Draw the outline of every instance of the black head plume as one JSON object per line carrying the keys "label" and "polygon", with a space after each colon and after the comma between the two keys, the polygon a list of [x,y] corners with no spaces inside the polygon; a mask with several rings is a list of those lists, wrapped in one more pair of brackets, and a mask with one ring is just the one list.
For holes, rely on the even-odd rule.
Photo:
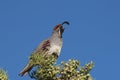
{"label": "black head plume", "polygon": [[65,21],[60,25],[68,24],[66,25],[70,25],[71,24],[67,21]]}

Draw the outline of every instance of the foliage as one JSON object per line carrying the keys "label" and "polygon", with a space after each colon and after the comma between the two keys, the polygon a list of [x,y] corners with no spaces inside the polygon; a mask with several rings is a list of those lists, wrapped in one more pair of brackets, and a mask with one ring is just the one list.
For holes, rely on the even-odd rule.
{"label": "foliage", "polygon": [[[56,63],[56,59],[54,55],[51,56],[39,55],[39,53],[37,54],[32,54],[30,57],[29,65],[30,64],[36,66],[29,74],[30,77],[36,80],[93,80],[89,72],[90,72],[94,65],[93,62],[88,63],[84,66],[82,67],[80,66],[80,62],[77,60],[70,59],[66,62],[62,61],[61,64],[57,65]],[[1,69],[0,70],[0,80],[8,80],[8,76],[5,70]],[[46,53],[42,53],[40,54],[44,54]]]}
{"label": "foliage", "polygon": [[89,73],[91,69],[92,69],[94,65],[93,66],[93,62],[91,62],[82,67],[78,65],[80,65],[80,62],[78,60],[74,60],[70,59],[70,60],[66,62],[62,62],[60,63],[62,64],[58,65],[55,64],[56,60],[54,57],[54,56],[43,57],[43,56],[38,54],[34,54],[30,57],[31,59],[30,64],[37,65],[36,69],[35,69],[29,73],[29,75],[30,77],[35,79],[36,80],[92,80],[91,75]]}
{"label": "foliage", "polygon": [[0,69],[0,80],[8,80],[8,76],[6,71],[2,69]]}

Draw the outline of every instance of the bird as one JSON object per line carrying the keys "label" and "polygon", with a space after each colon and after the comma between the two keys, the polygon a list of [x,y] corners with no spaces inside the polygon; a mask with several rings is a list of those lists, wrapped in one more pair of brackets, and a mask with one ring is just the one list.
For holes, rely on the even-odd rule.
{"label": "bird", "polygon": [[[54,55],[56,59],[59,57],[61,50],[63,42],[62,37],[63,34],[65,29],[63,26],[65,24],[69,25],[70,23],[67,21],[65,21],[60,24],[56,25],[53,29],[52,35],[48,38],[42,41],[38,46],[32,53],[35,54],[39,53],[37,54],[42,55],[44,54],[41,54],[41,51],[44,51],[46,54],[46,56],[53,55]],[[28,74],[32,69],[34,66],[34,65],[29,64],[29,61],[27,64],[23,69],[24,70],[21,70],[19,74],[20,76],[24,76]],[[29,60],[30,62],[30,59]]]}

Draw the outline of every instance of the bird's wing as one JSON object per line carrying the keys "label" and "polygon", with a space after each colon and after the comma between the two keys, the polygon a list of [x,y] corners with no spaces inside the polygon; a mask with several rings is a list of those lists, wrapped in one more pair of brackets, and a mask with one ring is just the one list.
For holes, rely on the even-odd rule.
{"label": "bird's wing", "polygon": [[38,45],[38,46],[34,51],[33,53],[41,53],[39,52],[44,51],[45,52],[49,50],[50,45],[50,41],[51,40],[48,39],[44,40],[44,41],[39,44],[41,45]]}
{"label": "bird's wing", "polygon": [[[41,51],[44,51],[46,54],[46,51],[48,51],[50,46],[50,42],[49,39],[47,39],[42,42],[41,43],[33,52],[31,55],[31,56],[35,53],[36,54],[37,53],[41,53]],[[34,66],[28,63],[20,73],[19,75],[22,76],[26,75],[28,72],[29,74],[29,72],[33,67]],[[44,56],[46,55],[45,53]],[[30,58],[31,60],[31,57]]]}

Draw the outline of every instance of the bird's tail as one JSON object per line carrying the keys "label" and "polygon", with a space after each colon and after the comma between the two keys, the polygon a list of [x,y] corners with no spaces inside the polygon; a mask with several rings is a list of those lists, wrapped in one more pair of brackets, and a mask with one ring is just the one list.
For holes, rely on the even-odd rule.
{"label": "bird's tail", "polygon": [[23,76],[29,73],[30,70],[32,69],[33,65],[30,65],[29,62],[19,74],[21,76]]}

